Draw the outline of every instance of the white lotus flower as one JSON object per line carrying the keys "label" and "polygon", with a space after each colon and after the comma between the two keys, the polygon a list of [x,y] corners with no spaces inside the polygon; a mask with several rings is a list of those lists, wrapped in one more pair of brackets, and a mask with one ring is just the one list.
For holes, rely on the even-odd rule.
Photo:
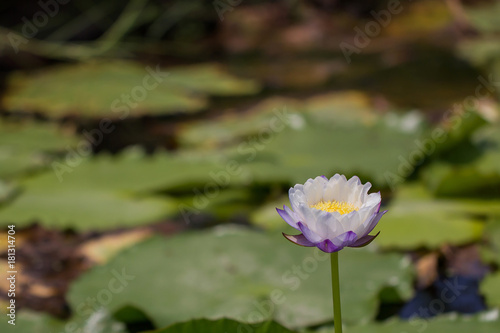
{"label": "white lotus flower", "polygon": [[286,206],[277,210],[281,217],[291,226],[302,233],[297,235],[282,234],[290,241],[301,246],[317,247],[325,252],[330,253],[339,251],[345,247],[361,247],[369,244],[378,234],[373,236],[369,235],[380,219],[387,211],[380,212],[381,197],[380,192],[368,194],[371,183],[362,184],[357,175],[348,180],[344,175],[336,174],[329,179],[324,176],[320,176],[313,179],[308,179],[305,184],[298,184],[289,189],[289,198],[292,209]]}

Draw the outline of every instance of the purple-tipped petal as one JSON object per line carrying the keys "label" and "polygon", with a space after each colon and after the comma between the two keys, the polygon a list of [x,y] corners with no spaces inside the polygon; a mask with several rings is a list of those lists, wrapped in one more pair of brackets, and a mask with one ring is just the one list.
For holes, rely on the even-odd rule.
{"label": "purple-tipped petal", "polygon": [[352,231],[348,231],[340,235],[334,239],[334,243],[339,244],[340,247],[350,246],[356,239],[357,237],[356,233]]}
{"label": "purple-tipped petal", "polygon": [[326,180],[328,180],[328,178],[324,175],[320,176]]}
{"label": "purple-tipped petal", "polygon": [[373,230],[378,223],[379,221],[382,217],[388,210],[384,210],[386,211],[379,212],[376,214],[375,215],[370,222],[370,223],[365,233],[363,234],[367,235]]}
{"label": "purple-tipped petal", "polygon": [[323,239],[318,235],[312,231],[305,225],[301,222],[298,222],[297,224],[299,228],[299,229],[305,237],[307,239],[311,242],[316,244],[322,241]]}
{"label": "purple-tipped petal", "polygon": [[298,230],[297,222],[294,220],[286,210],[287,207],[284,204],[283,209],[284,210],[277,208],[276,209],[281,218],[292,227]]}
{"label": "purple-tipped petal", "polygon": [[303,234],[295,235],[290,235],[283,233],[282,233],[285,238],[291,242],[296,244],[300,246],[311,247],[315,246],[315,244],[309,241]]}
{"label": "purple-tipped petal", "polygon": [[[380,209],[382,201],[380,201],[377,207],[375,214],[378,214],[380,211]],[[380,194],[380,190],[378,193]]]}
{"label": "purple-tipped petal", "polygon": [[358,248],[366,246],[370,244],[380,233],[380,230],[376,235],[370,236],[372,235],[367,235],[363,237],[362,237],[353,243],[350,247],[356,247]]}
{"label": "purple-tipped petal", "polygon": [[328,239],[321,242],[316,245],[319,249],[323,251],[323,252],[330,253],[336,252],[342,250],[343,247],[340,247],[335,245]]}

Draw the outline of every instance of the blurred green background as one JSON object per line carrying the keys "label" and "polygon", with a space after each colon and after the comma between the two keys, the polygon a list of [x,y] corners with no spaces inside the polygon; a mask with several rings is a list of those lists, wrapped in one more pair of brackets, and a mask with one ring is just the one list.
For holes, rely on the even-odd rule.
{"label": "blurred green background", "polygon": [[498,332],[500,328],[500,124],[500,2],[488,0],[398,1],[291,0],[261,1],[217,0],[127,1],[40,0],[0,4],[0,264],[3,277],[8,272],[8,226],[16,226],[16,326],[8,324],[9,280],[0,279],[1,332],[207,332],[328,332],[333,330],[328,259],[315,249],[292,246],[280,234],[293,231],[280,218],[274,209],[288,203],[288,188],[320,175],[356,175],[382,193],[384,208],[389,210],[377,227],[381,234],[369,248],[341,251],[341,284],[345,332]]}

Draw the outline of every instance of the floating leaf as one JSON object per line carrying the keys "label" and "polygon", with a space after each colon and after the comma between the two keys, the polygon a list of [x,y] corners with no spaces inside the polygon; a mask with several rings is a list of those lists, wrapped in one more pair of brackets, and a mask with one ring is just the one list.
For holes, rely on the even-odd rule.
{"label": "floating leaf", "polygon": [[[471,148],[476,157],[460,163],[454,163],[442,160],[431,165],[424,172],[423,177],[426,183],[433,193],[439,196],[473,196],[478,194],[483,196],[488,193],[498,196],[500,195],[498,189],[500,185],[500,126],[496,125],[490,125],[479,130],[474,134],[473,139],[475,147]],[[448,159],[455,159],[465,156],[464,149],[459,149],[454,152],[452,157],[448,153]]]}
{"label": "floating leaf", "polygon": [[[165,152],[159,152],[149,157],[140,150],[130,149],[117,156],[103,154],[92,158],[78,160],[74,163],[66,160],[60,161],[60,164],[53,164],[53,171],[37,178],[33,181],[56,182],[69,183],[82,188],[97,188],[138,193],[154,192],[184,189],[189,190],[198,185],[204,185],[210,181],[214,182],[217,177],[213,175],[225,169],[224,160],[221,156],[201,154],[173,154]],[[69,166],[69,170],[64,167]]]}
{"label": "floating leaf", "polygon": [[480,195],[484,196],[484,193],[489,193],[493,195],[498,195],[497,190],[500,183],[500,173],[494,172],[482,172],[477,168],[481,166],[482,162],[480,161],[459,165],[455,165],[443,161],[441,162],[436,162],[428,167],[423,173],[423,178],[430,190],[437,196],[445,197],[448,196],[475,196]]}
{"label": "floating leaf", "polygon": [[[188,197],[181,201],[182,204],[187,205],[183,207],[190,207],[194,208],[193,213],[203,213],[201,214],[216,216],[218,220],[229,220],[237,216],[245,216],[251,212],[254,208],[255,200],[252,196],[251,190],[247,188],[229,188],[225,189],[221,188],[217,195],[204,196],[197,195]],[[189,223],[189,219],[185,221]]]}
{"label": "floating leaf", "polygon": [[21,311],[17,310],[15,325],[12,325],[7,322],[8,318],[4,314],[3,319],[0,323],[0,331],[3,333],[17,333],[21,332],[40,333],[68,332],[97,333],[126,333],[127,331],[123,324],[114,320],[106,310],[102,309],[83,317],[76,317],[66,322],[53,318],[46,314],[23,310]]}
{"label": "floating leaf", "polygon": [[265,100],[259,103],[243,113],[233,114],[235,113],[228,114],[212,120],[204,120],[193,123],[184,127],[179,136],[179,142],[186,147],[204,147],[211,148],[228,144],[242,141],[249,136],[254,135],[258,135],[266,130],[265,136],[271,131],[271,127],[282,128],[284,127],[283,123],[288,121],[289,114],[297,113],[302,107],[298,101],[290,98],[273,97]]}
{"label": "floating leaf", "polygon": [[372,103],[367,94],[359,91],[340,91],[311,97],[304,102],[307,113],[312,115],[316,119],[322,122],[325,121],[334,124],[361,124],[371,125],[375,123],[378,117],[373,108]]}
{"label": "floating leaf", "polygon": [[500,53],[500,45],[498,39],[494,37],[484,37],[482,38],[465,40],[460,42],[458,50],[460,55],[465,58],[472,63],[472,64],[481,68],[486,68],[497,60]]}
{"label": "floating leaf", "polygon": [[366,332],[375,333],[390,333],[413,332],[444,332],[467,333],[471,332],[492,333],[496,333],[500,328],[500,324],[498,320],[498,309],[473,317],[463,317],[449,316],[427,319],[415,319],[408,321],[403,321],[393,320],[387,323],[376,324],[372,324],[354,327],[349,329],[347,333],[362,333]]}
{"label": "floating leaf", "polygon": [[469,8],[466,9],[467,16],[474,27],[483,33],[489,33],[500,32],[500,23],[498,22],[498,18],[500,15],[500,4],[497,2],[493,2],[488,4],[484,4],[481,6]]}
{"label": "floating leaf", "polygon": [[[187,180],[196,180],[196,170],[203,170],[203,165],[184,161],[180,164],[170,156],[161,154],[150,159],[133,152],[128,152],[115,159],[106,155],[95,158],[83,159],[73,169],[66,164],[59,175],[57,170],[40,174],[19,183],[19,194],[0,210],[0,225],[14,223],[25,226],[38,220],[47,226],[62,227],[72,227],[76,229],[103,229],[115,226],[125,226],[154,221],[166,216],[178,214],[177,203],[169,197],[154,195],[145,195],[144,192],[161,189],[161,185],[174,186]],[[205,173],[201,174],[203,180],[209,179],[210,175]]]}
{"label": "floating leaf", "polygon": [[268,98],[247,110],[237,114],[231,113],[212,120],[198,121],[184,127],[179,136],[179,142],[185,146],[204,147],[211,148],[236,142],[240,142],[252,136],[265,137],[274,135],[282,131],[284,126],[301,127],[304,123],[304,119],[299,115],[303,114],[319,122],[333,124],[373,124],[377,118],[371,105],[371,101],[365,93],[358,91],[342,91],[328,94],[314,96],[302,102],[292,98],[274,97]]}
{"label": "floating leaf", "polygon": [[24,183],[25,189],[17,198],[4,207],[0,208],[0,225],[5,226],[9,224],[15,224],[20,227],[29,225],[35,222],[41,222],[45,227],[70,228],[79,230],[104,229],[121,226],[127,226],[156,221],[166,216],[177,213],[177,206],[172,199],[155,197],[139,197],[116,191],[99,188],[92,189],[75,187],[69,182],[60,183],[51,179],[44,178],[45,181],[28,181]]}
{"label": "floating leaf", "polygon": [[222,319],[214,321],[203,319],[196,320],[193,320],[182,323],[174,324],[166,328],[157,330],[150,333],[200,333],[198,332],[209,333],[236,332],[272,333],[293,333],[293,332],[273,321],[269,321],[255,324],[247,324],[228,319]]}
{"label": "floating leaf", "polygon": [[0,179],[0,203],[9,199],[13,196],[16,191],[16,187],[14,184],[5,182]]}
{"label": "floating leaf", "polygon": [[[404,116],[389,114],[383,117],[375,115],[369,105],[368,98],[362,92],[348,91],[314,97],[302,104],[288,99],[274,98],[264,101],[240,116],[228,116],[207,122],[200,122],[188,126],[180,135],[180,141],[184,146],[210,148],[226,146],[225,152],[229,160],[233,159],[244,168],[249,178],[257,182],[294,183],[303,181],[314,174],[330,174],[336,172],[362,175],[381,187],[388,186],[388,174],[396,174],[401,163],[400,158],[407,156],[418,147],[415,141],[421,136],[423,120],[417,111]],[[295,107],[289,109],[287,105]]]}
{"label": "floating leaf", "polygon": [[[19,182],[19,194],[6,207],[0,208],[0,223],[21,223],[25,225],[36,220],[54,226],[71,226],[72,221],[77,223],[77,229],[96,227],[100,229],[120,225],[132,225],[172,215],[182,214],[185,210],[214,213],[229,217],[227,209],[220,210],[227,202],[238,203],[232,211],[238,213],[249,210],[250,198],[246,189],[241,189],[242,185],[246,186],[256,179],[272,182],[286,181],[278,170],[266,172],[266,178],[260,175],[261,170],[253,162],[250,168],[227,155],[218,154],[190,153],[174,154],[159,152],[149,157],[140,151],[128,150],[117,156],[101,155],[91,158],[83,158],[76,156],[52,163],[53,170]],[[151,193],[167,192],[186,198],[180,207],[171,198]],[[237,191],[237,197],[233,197],[226,190]]]}
{"label": "floating leaf", "polygon": [[[453,18],[448,7],[445,3],[437,3],[433,1],[404,2],[394,2],[391,11],[394,15],[388,19],[387,26],[382,29],[385,34],[400,37],[404,36],[405,40],[414,36],[429,36],[449,26],[452,22]],[[422,13],[426,13],[426,18],[423,17]]]}
{"label": "floating leaf", "polygon": [[500,307],[500,272],[496,272],[496,273],[488,275],[485,278],[481,283],[481,293],[485,296],[487,304],[492,307]]}
{"label": "floating leaf", "polygon": [[[221,227],[209,231],[180,234],[167,239],[156,237],[123,252],[103,266],[95,268],[80,277],[72,286],[68,295],[70,304],[74,307],[86,302],[87,297],[98,294],[107,285],[113,270],[127,276],[126,285],[122,292],[114,294],[110,303],[106,305],[111,311],[117,311],[128,304],[144,310],[146,315],[158,326],[168,325],[180,320],[205,317],[210,319],[229,318],[250,322],[258,322],[272,318],[291,327],[314,325],[332,320],[331,296],[325,297],[325,291],[330,292],[329,256],[316,249],[292,246],[278,234],[271,235],[235,228]],[[344,316],[346,323],[350,324],[368,321],[374,318],[378,310],[378,294],[383,287],[389,286],[398,290],[404,299],[411,297],[411,284],[412,276],[409,261],[399,254],[377,254],[361,249],[341,251],[341,278]],[[365,271],[370,271],[370,278],[367,284]]]}
{"label": "floating leaf", "polygon": [[72,146],[77,142],[75,137],[64,133],[53,124],[39,123],[30,122],[26,123],[19,123],[0,121],[0,178],[10,178],[23,172],[43,167],[49,164],[55,158],[49,154],[62,151]]}
{"label": "floating leaf", "polygon": [[212,95],[225,96],[253,94],[259,92],[260,88],[258,84],[254,81],[249,79],[239,79],[229,74],[221,65],[215,64],[202,64],[189,66],[172,68],[168,70],[170,74],[168,82],[169,85],[183,87],[193,91],[205,93]]}
{"label": "floating leaf", "polygon": [[484,223],[477,215],[489,213],[490,208],[498,205],[498,203],[494,204],[487,202],[468,200],[438,199],[432,197],[421,185],[405,185],[399,189],[396,196],[387,208],[389,211],[378,225],[375,231],[382,231],[376,242],[385,247],[395,247],[409,249],[420,247],[439,248],[443,243],[461,244],[476,240],[481,237]]}
{"label": "floating leaf", "polygon": [[485,226],[484,235],[485,243],[481,249],[481,255],[482,261],[487,263],[491,262],[495,262],[500,265],[500,218],[496,217],[491,219]]}
{"label": "floating leaf", "polygon": [[8,92],[3,102],[8,111],[32,111],[41,112],[56,118],[74,114],[90,117],[120,118],[150,114],[168,114],[182,112],[194,112],[207,107],[207,94],[251,94],[258,90],[257,84],[252,81],[238,79],[225,72],[220,66],[207,64],[181,68],[160,68],[160,66],[147,66],[132,62],[112,61],[104,62],[63,65],[48,68],[36,73],[15,73],[8,82]]}
{"label": "floating leaf", "polygon": [[337,125],[319,124],[313,120],[303,120],[303,124],[298,128],[289,127],[276,135],[269,143],[261,144],[262,148],[250,145],[245,146],[246,150],[240,149],[240,153],[233,158],[242,161],[254,158],[256,162],[265,163],[267,157],[269,162],[267,168],[258,164],[249,164],[248,168],[256,172],[268,171],[279,174],[281,179],[288,175],[290,183],[302,183],[313,175],[332,175],[336,173],[343,173],[349,175],[358,174],[361,178],[370,180],[377,186],[381,187],[388,186],[389,174],[397,174],[401,162],[398,157],[407,157],[415,148],[415,140],[419,137],[418,124],[410,130],[405,129],[397,117],[391,123],[389,118],[385,118],[372,126],[367,127],[360,125]]}
{"label": "floating leaf", "polygon": [[290,205],[288,196],[284,196],[284,197],[266,204],[257,209],[250,215],[250,219],[253,224],[263,228],[267,230],[280,230],[287,233],[284,229],[287,225],[283,220],[277,213],[276,208],[282,209],[283,205]]}
{"label": "floating leaf", "polygon": [[[160,218],[183,213],[184,208],[190,211],[219,212],[224,202],[234,202],[234,198],[224,195],[226,188],[247,185],[251,182],[251,175],[242,166],[226,156],[214,154],[173,154],[160,152],[148,157],[142,152],[131,149],[118,156],[101,155],[91,158],[82,158],[78,156],[54,162],[52,171],[37,175],[19,183],[19,195],[0,210],[0,224],[15,223],[27,224],[38,220],[44,224],[59,227],[71,227],[74,221],[76,229],[96,228],[101,229],[123,225],[134,225],[146,222],[151,222]],[[182,208],[169,196],[155,194],[159,192],[181,193],[188,201],[183,203]],[[240,204],[238,207],[248,208],[248,202],[244,202],[248,195],[247,190],[241,190],[238,195]]]}

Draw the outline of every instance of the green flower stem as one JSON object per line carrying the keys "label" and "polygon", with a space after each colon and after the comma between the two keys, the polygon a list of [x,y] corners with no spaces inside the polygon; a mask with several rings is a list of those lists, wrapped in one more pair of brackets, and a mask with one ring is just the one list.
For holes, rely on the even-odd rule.
{"label": "green flower stem", "polygon": [[339,278],[338,253],[339,252],[332,252],[331,255],[331,264],[332,286],[333,300],[334,322],[334,327],[335,333],[342,333],[341,305],[340,293]]}

